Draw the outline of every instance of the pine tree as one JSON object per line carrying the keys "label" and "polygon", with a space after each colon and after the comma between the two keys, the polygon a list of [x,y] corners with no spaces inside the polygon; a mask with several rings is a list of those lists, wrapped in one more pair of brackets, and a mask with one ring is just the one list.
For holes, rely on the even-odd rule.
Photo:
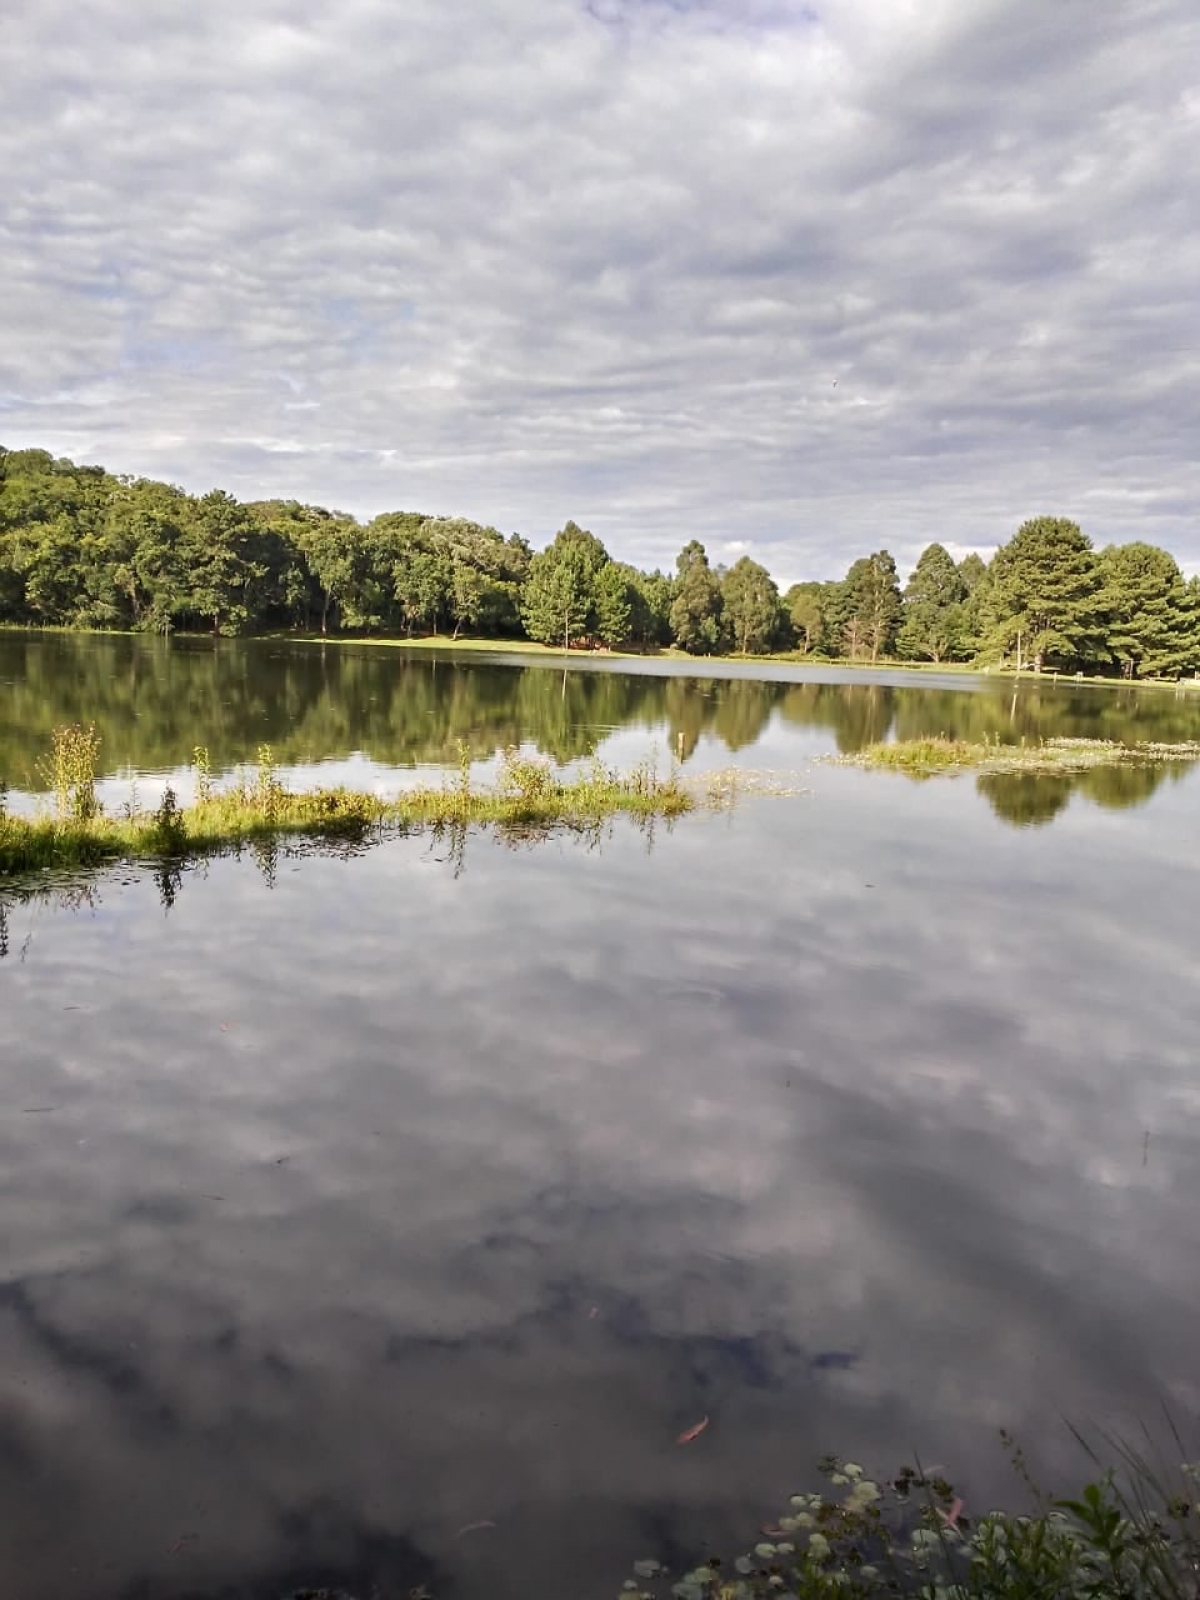
{"label": "pine tree", "polygon": [[670,625],[675,641],[691,654],[713,654],[720,650],[724,638],[721,587],[719,581],[710,568],[704,546],[693,539],[682,550],[677,561],[678,573],[675,596],[670,613]]}
{"label": "pine tree", "polygon": [[854,563],[827,610],[827,619],[840,633],[840,640],[835,640],[852,660],[868,652],[872,663],[893,652],[902,612],[902,602],[894,559],[885,549]]}
{"label": "pine tree", "polygon": [[933,543],[924,550],[905,589],[902,624],[897,639],[898,653],[909,658],[924,659],[937,663],[959,654],[964,630],[963,604],[967,597],[966,582],[952,558],[941,544]]}
{"label": "pine tree", "polygon": [[1073,521],[1045,515],[1025,522],[1010,542],[998,551],[992,562],[991,622],[986,646],[1006,654],[1016,651],[1018,665],[1028,664],[1037,672],[1050,665],[1066,669],[1107,659],[1096,560],[1090,541]]}
{"label": "pine tree", "polygon": [[1176,676],[1194,663],[1196,654],[1195,621],[1188,603],[1187,588],[1175,560],[1165,551],[1140,541],[1106,548],[1097,558],[1101,586],[1099,601],[1104,611],[1108,649],[1125,676]]}
{"label": "pine tree", "polygon": [[531,560],[522,596],[520,616],[531,639],[569,648],[571,642],[596,632],[596,577],[610,559],[602,544],[596,537],[569,520],[549,547]]}

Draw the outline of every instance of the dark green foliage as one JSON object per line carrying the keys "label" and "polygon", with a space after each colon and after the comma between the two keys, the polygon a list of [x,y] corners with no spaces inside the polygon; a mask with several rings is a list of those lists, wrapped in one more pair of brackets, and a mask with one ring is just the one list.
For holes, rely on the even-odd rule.
{"label": "dark green foliage", "polygon": [[992,581],[988,607],[991,615],[986,644],[1002,656],[1015,655],[1017,666],[1027,665],[1037,672],[1049,667],[1074,668],[1079,664],[1104,661],[1107,657],[1097,562],[1090,542],[1075,523],[1064,518],[1044,516],[1026,521],[1011,541],[999,550],[991,563]]}
{"label": "dark green foliage", "polygon": [[866,658],[873,662],[893,653],[902,613],[902,602],[894,559],[885,549],[854,562],[842,584],[829,586],[824,610],[825,632],[823,642],[829,653],[844,655],[853,660]]}
{"label": "dark green foliage", "polygon": [[570,520],[547,549],[532,558],[522,597],[521,613],[526,633],[535,641],[569,648],[572,641],[580,641],[598,635],[597,582],[601,570],[610,563],[602,542]]}
{"label": "dark green foliage", "polygon": [[1173,675],[1200,664],[1196,615],[1193,600],[1173,558],[1167,552],[1142,542],[1105,548],[1097,559],[1100,587],[1099,601],[1105,620],[1108,649],[1125,677]]}
{"label": "dark green foliage", "polygon": [[632,632],[634,608],[640,597],[629,569],[610,561],[597,572],[594,583],[595,631],[600,641],[611,648],[617,648],[628,641]]}
{"label": "dark green foliage", "polygon": [[897,638],[897,648],[902,656],[912,659],[925,659],[937,663],[958,658],[963,651],[964,624],[963,605],[967,598],[967,584],[960,570],[942,545],[935,543],[927,547],[920,557],[904,593],[903,620]]}
{"label": "dark green foliage", "polygon": [[677,575],[674,597],[670,612],[670,627],[676,642],[691,654],[714,654],[720,652],[725,640],[721,584],[711,568],[703,545],[693,539],[682,550],[677,560]]}

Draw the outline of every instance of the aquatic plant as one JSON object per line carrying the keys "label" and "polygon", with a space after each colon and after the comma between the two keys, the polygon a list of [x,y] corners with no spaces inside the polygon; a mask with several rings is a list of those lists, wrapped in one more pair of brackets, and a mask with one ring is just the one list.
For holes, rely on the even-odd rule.
{"label": "aquatic plant", "polygon": [[1078,773],[1101,767],[1195,762],[1200,759],[1200,742],[1127,744],[1108,740],[1077,738],[1054,738],[1034,743],[1006,744],[988,738],[975,743],[939,736],[870,744],[854,754],[832,758],[843,764],[902,771],[913,777],[968,770],[1011,773]]}
{"label": "aquatic plant", "polygon": [[59,819],[75,823],[86,823],[98,814],[96,782],[100,740],[94,724],[57,727],[52,733],[50,754],[39,763],[39,774],[54,797]]}
{"label": "aquatic plant", "polygon": [[1193,1600],[1200,1591],[1200,1466],[1183,1464],[1174,1483],[1140,1453],[1114,1441],[1122,1473],[1107,1469],[1070,1499],[1047,1497],[1031,1482],[1018,1449],[1012,1455],[1032,1500],[1031,1509],[1021,1513],[991,1511],[973,1518],[942,1473],[908,1465],[890,1479],[871,1480],[860,1465],[828,1457],[821,1465],[826,1491],[794,1494],[784,1515],[727,1568],[715,1556],[674,1578],[655,1559],[637,1561],[619,1600],[823,1600],[871,1600],[910,1595],[926,1600]]}
{"label": "aquatic plant", "polygon": [[673,818],[693,808],[693,797],[674,771],[661,779],[650,764],[623,775],[595,760],[578,773],[563,774],[547,763],[512,748],[502,755],[495,785],[483,789],[472,784],[470,758],[464,753],[454,780],[411,788],[391,800],[340,787],[293,792],[280,779],[271,747],[260,746],[256,765],[222,788],[214,783],[206,750],[195,751],[195,802],[185,808],[169,786],[152,812],[129,805],[118,815],[105,814],[95,796],[95,775],[99,744],[93,729],[58,729],[45,773],[54,795],[54,812],[29,817],[0,813],[0,876],[44,869],[90,867],[114,860],[187,858],[248,846],[265,848],[286,834],[360,842],[392,832],[488,826],[501,830],[592,828],[620,813],[643,819]]}

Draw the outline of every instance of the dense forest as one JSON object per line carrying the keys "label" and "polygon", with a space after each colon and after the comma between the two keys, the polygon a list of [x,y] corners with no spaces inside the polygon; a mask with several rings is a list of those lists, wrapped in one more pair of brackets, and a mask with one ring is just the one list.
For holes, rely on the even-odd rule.
{"label": "dense forest", "polygon": [[287,500],[240,502],[219,489],[196,497],[172,485],[119,475],[33,450],[0,451],[0,624],[235,634],[276,629],[411,636],[438,633],[529,639],[558,646],[654,649],[673,645],[695,656],[784,651],[818,659],[1001,663],[1027,668],[1172,678],[1200,670],[1200,579],[1185,580],[1170,553],[1140,541],[1096,550],[1074,521],[1044,516],[1027,521],[987,564],[976,554],[956,563],[940,543],[928,545],[902,589],[894,558],[883,549],[856,560],[840,581],[798,583],[782,594],[768,572],[748,557],[714,568],[698,540],[685,543],[672,574],[648,573],[613,559],[596,536],[571,521],[537,554],[524,538],[459,518],[391,511],[364,523],[349,514]]}

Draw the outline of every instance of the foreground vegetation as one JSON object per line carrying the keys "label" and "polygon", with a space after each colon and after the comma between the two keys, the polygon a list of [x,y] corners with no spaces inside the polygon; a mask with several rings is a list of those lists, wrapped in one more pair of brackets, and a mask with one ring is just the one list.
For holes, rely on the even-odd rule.
{"label": "foreground vegetation", "polygon": [[1031,1505],[1023,1514],[992,1511],[976,1517],[939,1472],[909,1466],[888,1481],[872,1482],[859,1465],[828,1458],[821,1466],[828,1485],[823,1492],[794,1495],[778,1524],[763,1529],[753,1548],[728,1566],[713,1556],[680,1576],[669,1575],[656,1559],[638,1560],[620,1600],[804,1600],[874,1600],[909,1594],[927,1600],[1194,1600],[1200,1589],[1200,1467],[1188,1463],[1172,1471],[1162,1470],[1145,1454],[1114,1441],[1118,1470],[1103,1471],[1072,1498],[1057,1498],[1042,1493],[1030,1478],[1019,1451],[1013,1457]]}
{"label": "foreground vegetation", "polygon": [[409,637],[442,633],[529,640],[556,648],[680,649],[692,655],[796,653],[802,659],[960,663],[1170,679],[1200,670],[1200,579],[1186,580],[1169,552],[1139,541],[1097,551],[1074,521],[1049,515],[1030,519],[986,562],[976,553],[956,563],[942,543],[927,546],[902,591],[895,560],[885,548],[855,560],[840,581],[795,583],[783,596],[767,570],[748,556],[716,569],[695,538],[683,545],[673,573],[646,572],[612,558],[598,537],[569,520],[546,549],[536,553],[523,537],[467,520],[397,510],[363,523],[345,513],[283,499],[242,504],[221,490],[194,497],[171,485],[119,476],[36,450],[0,450],[0,623],[159,632],[336,631]]}
{"label": "foreground vegetation", "polygon": [[996,741],[973,742],[943,737],[927,737],[872,744],[852,755],[837,758],[845,763],[878,769],[897,770],[916,776],[971,770],[979,772],[1042,775],[1081,773],[1098,768],[1127,765],[1146,766],[1200,761],[1200,742],[1126,744],[1109,740],[1078,738],[1050,738],[1033,743],[1007,744]]}
{"label": "foreground vegetation", "polygon": [[495,785],[482,789],[472,785],[469,756],[464,752],[457,777],[440,785],[419,785],[390,800],[339,787],[293,793],[279,780],[271,750],[261,746],[256,769],[226,789],[215,787],[206,750],[195,750],[195,803],[182,807],[169,786],[155,810],[139,810],[133,804],[110,816],[101,809],[96,792],[99,739],[93,727],[77,725],[58,729],[40,773],[53,799],[53,810],[31,817],[8,815],[0,792],[0,876],[43,870],[93,867],[120,860],[175,860],[219,853],[288,836],[357,842],[388,832],[489,825],[502,829],[592,828],[619,813],[642,819],[673,818],[691,809],[695,801],[673,770],[664,779],[648,764],[622,776],[594,759],[579,775],[559,777],[548,763],[509,750],[502,759]]}

